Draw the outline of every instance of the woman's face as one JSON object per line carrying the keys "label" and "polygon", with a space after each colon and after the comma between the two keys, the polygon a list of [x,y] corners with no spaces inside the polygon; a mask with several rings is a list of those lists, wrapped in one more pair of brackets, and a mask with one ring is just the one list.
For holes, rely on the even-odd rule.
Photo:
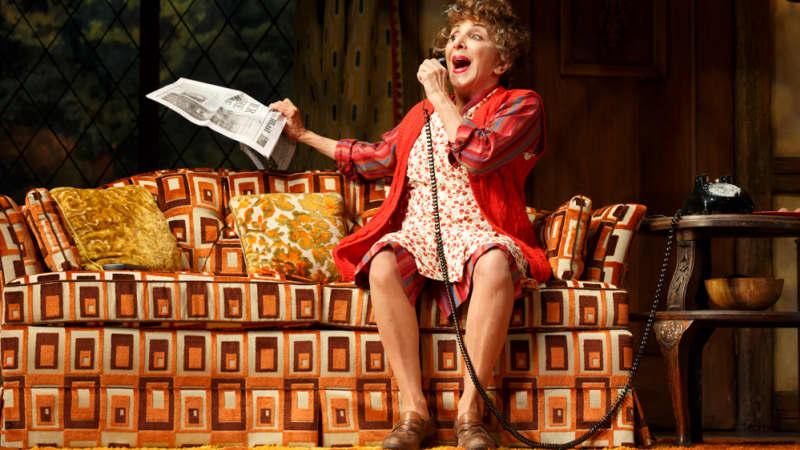
{"label": "woman's face", "polygon": [[499,53],[488,28],[467,18],[453,27],[445,50],[445,54],[448,64],[449,79],[457,96],[469,98],[482,91],[498,84],[500,75],[508,69],[508,64],[502,63]]}

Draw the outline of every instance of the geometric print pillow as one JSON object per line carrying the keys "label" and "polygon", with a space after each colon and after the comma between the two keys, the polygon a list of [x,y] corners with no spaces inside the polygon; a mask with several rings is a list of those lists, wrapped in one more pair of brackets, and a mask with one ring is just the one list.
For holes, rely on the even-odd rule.
{"label": "geometric print pillow", "polygon": [[[625,279],[627,268],[627,262],[633,239],[646,214],[646,206],[638,204],[614,204],[594,211],[591,220],[597,234],[605,232],[607,236],[606,242],[602,242],[602,236],[598,236],[597,247],[593,249],[589,264],[590,267],[585,278],[587,280],[607,282],[614,286],[621,286]],[[610,232],[601,230],[601,226],[606,228],[613,226]]]}
{"label": "geometric print pillow", "polygon": [[54,272],[74,270],[80,270],[81,264],[78,248],[69,230],[64,217],[58,205],[47,189],[41,188],[34,188],[26,194],[26,205],[23,212],[29,228],[33,232],[47,267]]}
{"label": "geometric print pillow", "polygon": [[592,205],[590,198],[580,195],[576,195],[558,208],[552,213],[546,217],[542,232],[543,240],[546,245],[546,255],[552,270],[554,278],[562,280],[568,280],[579,279],[584,267],[583,255]]}
{"label": "geometric print pillow", "polygon": [[44,269],[38,250],[29,231],[21,210],[11,198],[0,195],[0,286],[16,278],[26,275],[32,275],[42,273]]}
{"label": "geometric print pillow", "polygon": [[603,265],[617,218],[610,214],[604,214],[609,211],[606,207],[593,212],[590,221],[585,252],[585,269],[582,279],[587,280],[599,281],[603,279]]}
{"label": "geometric print pillow", "polygon": [[346,233],[343,208],[344,198],[338,193],[273,193],[265,194],[242,195],[231,198],[230,204],[236,228],[244,250],[248,274],[282,275],[289,279],[299,279],[325,283],[339,280],[340,276],[332,257],[332,250]]}

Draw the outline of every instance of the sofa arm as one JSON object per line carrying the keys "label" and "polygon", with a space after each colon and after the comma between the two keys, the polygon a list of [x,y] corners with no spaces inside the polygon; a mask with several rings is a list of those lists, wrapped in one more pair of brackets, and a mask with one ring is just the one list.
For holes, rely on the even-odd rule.
{"label": "sofa arm", "polygon": [[45,271],[38,248],[28,228],[21,209],[12,199],[6,196],[0,195],[0,287],[12,280],[21,276],[41,273]]}

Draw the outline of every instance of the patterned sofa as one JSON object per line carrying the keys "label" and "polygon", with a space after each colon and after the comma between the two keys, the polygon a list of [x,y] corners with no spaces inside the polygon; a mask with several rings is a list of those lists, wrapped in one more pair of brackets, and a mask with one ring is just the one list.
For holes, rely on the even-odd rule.
{"label": "patterned sofa", "polygon": [[[247,275],[242,247],[230,223],[229,199],[239,194],[273,192],[338,192],[343,198],[350,231],[361,225],[385,198],[385,182],[363,184],[347,180],[334,172],[285,173],[253,171],[177,169],[144,174],[123,179],[111,185],[138,184],[150,190],[177,240],[186,271],[167,273],[132,271],[81,271],[76,266],[57,205],[42,188],[30,192],[23,207],[0,195],[0,249],[2,408],[0,447],[186,446],[212,444],[318,446],[378,445],[398,416],[401,402],[373,320],[367,292],[347,283],[320,284]],[[529,211],[540,230],[557,277],[540,287],[527,281],[524,299],[516,303],[505,348],[489,390],[514,426],[533,439],[560,442],[572,439],[604,415],[625,382],[635,349],[628,327],[628,296],[622,285],[630,243],[645,211],[640,205],[614,205],[591,212],[591,200],[577,195],[553,213]],[[424,380],[442,440],[453,440],[452,424],[464,370],[448,321],[428,297],[418,302]],[[587,445],[600,446],[630,444],[649,438],[634,396],[629,396],[609,427],[601,430]],[[495,427],[506,446],[515,439]]]}

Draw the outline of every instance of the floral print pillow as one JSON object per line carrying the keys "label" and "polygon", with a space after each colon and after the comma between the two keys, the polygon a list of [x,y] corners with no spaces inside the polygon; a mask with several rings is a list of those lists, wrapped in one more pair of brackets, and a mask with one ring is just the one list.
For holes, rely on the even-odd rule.
{"label": "floral print pillow", "polygon": [[333,262],[332,251],[346,232],[343,214],[344,203],[341,195],[334,193],[271,193],[231,197],[230,205],[235,225],[243,247],[248,274],[282,275],[289,279],[299,279],[325,283],[340,280],[339,272]]}

